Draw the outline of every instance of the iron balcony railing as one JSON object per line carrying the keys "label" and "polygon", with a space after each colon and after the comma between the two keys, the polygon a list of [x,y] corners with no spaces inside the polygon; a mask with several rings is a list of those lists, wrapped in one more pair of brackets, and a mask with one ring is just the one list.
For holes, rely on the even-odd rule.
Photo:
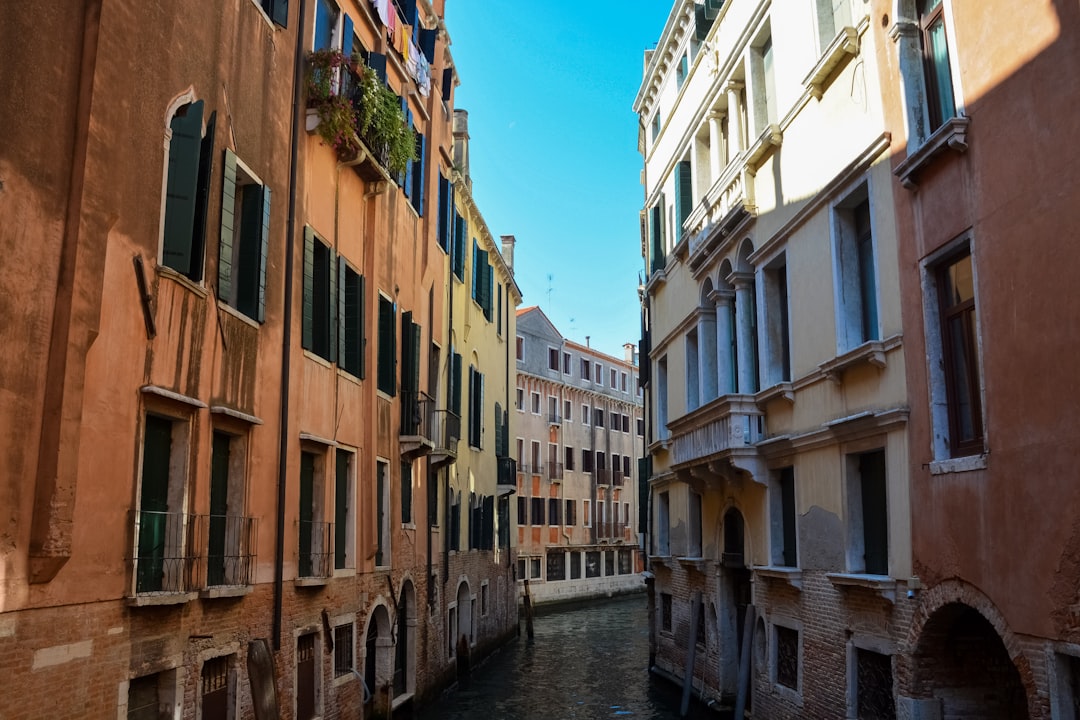
{"label": "iron balcony railing", "polygon": [[597,528],[597,537],[601,539],[624,539],[626,526],[627,527],[626,523],[620,522],[601,522]]}
{"label": "iron balcony railing", "polygon": [[624,485],[624,475],[621,468],[616,468],[612,470],[612,485],[620,487]]}
{"label": "iron balcony railing", "polygon": [[257,518],[222,515],[200,515],[195,518],[196,529],[195,536],[201,545],[197,557],[197,578],[205,578],[205,587],[230,586],[248,586],[253,584],[257,549]]}
{"label": "iron balcony railing", "polygon": [[522,473],[527,474],[542,475],[544,471],[543,464],[534,464],[524,463],[519,466]]}
{"label": "iron balcony railing", "polygon": [[498,485],[505,485],[516,486],[516,481],[517,464],[513,457],[497,457],[498,474],[497,481]]}
{"label": "iron balcony railing", "polygon": [[611,472],[609,469],[599,468],[593,471],[596,483],[601,484],[611,484]]}
{"label": "iron balcony railing", "polygon": [[305,521],[301,520],[298,524],[298,573],[300,578],[327,578],[331,576],[333,571],[334,545],[334,524],[327,522]]}
{"label": "iron balcony railing", "polygon": [[184,513],[149,511],[135,511],[134,518],[136,545],[133,566],[137,594],[159,594],[191,592],[197,588],[197,560],[193,535],[196,525],[195,516]]}
{"label": "iron balcony railing", "polygon": [[436,448],[447,449],[456,448],[457,443],[460,439],[461,420],[460,416],[448,410],[433,410],[430,414],[434,439]]}
{"label": "iron balcony railing", "polygon": [[563,479],[563,463],[549,463],[547,467],[547,476],[549,480],[559,480]]}
{"label": "iron balcony railing", "polygon": [[548,413],[548,420],[549,424],[557,425],[562,423],[562,419],[558,413]]}
{"label": "iron balcony railing", "polygon": [[[342,69],[340,94],[347,98],[359,116],[363,110],[363,87],[359,75],[347,69]],[[385,168],[389,167],[389,147],[387,143],[377,143],[370,128],[366,131],[357,135],[372,154],[378,163]]]}
{"label": "iron balcony railing", "polygon": [[402,391],[401,396],[401,411],[400,436],[420,436],[435,443],[437,439],[435,431],[435,404],[433,398],[423,392],[415,391]]}

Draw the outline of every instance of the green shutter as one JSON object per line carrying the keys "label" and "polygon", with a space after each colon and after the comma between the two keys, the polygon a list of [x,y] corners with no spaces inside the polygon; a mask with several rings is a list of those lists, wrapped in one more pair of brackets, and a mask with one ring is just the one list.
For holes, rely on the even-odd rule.
{"label": "green shutter", "polygon": [[334,535],[335,569],[342,569],[346,567],[347,551],[347,543],[348,493],[349,487],[348,468],[349,452],[338,449],[336,453],[335,468],[336,472],[335,493],[335,520]]}
{"label": "green shutter", "polygon": [[236,190],[236,155],[226,148],[224,163],[220,235],[218,261],[218,286],[217,291],[218,299],[228,304],[234,304],[233,291],[233,254],[235,221],[234,214]]}
{"label": "green shutter", "polygon": [[691,212],[693,203],[691,172],[691,164],[687,159],[678,163],[675,175],[676,206],[675,219],[676,226],[675,230],[677,239],[681,240],[683,233],[683,224]]}
{"label": "green shutter", "polygon": [[420,385],[420,357],[421,335],[421,325],[414,323],[410,323],[411,343],[411,348],[412,356],[410,361],[412,375],[411,382],[411,386],[414,391],[419,391]]}
{"label": "green shutter", "polygon": [[348,357],[347,342],[349,334],[347,324],[347,318],[351,319],[349,297],[352,293],[352,288],[348,287],[346,275],[347,265],[343,257],[338,256],[337,265],[337,293],[333,300],[337,308],[337,345],[332,349],[339,365],[352,372],[347,357]]}
{"label": "green shutter", "polygon": [[447,251],[447,232],[448,228],[447,221],[448,182],[444,176],[440,172],[438,179],[438,206],[437,237],[440,248]]}
{"label": "green shutter", "polygon": [[313,231],[309,226],[305,226],[304,231],[303,293],[302,318],[302,347],[309,350],[313,349],[313,336],[314,312],[313,307],[314,299],[313,295],[314,279],[314,246],[315,240]]}
{"label": "green shutter", "polygon": [[246,185],[241,189],[240,232],[235,241],[238,247],[236,267],[234,269],[234,285],[235,307],[249,317],[256,318],[258,314],[260,289],[259,284],[259,271],[261,260],[261,238],[265,214],[264,207],[265,198],[258,185]]}
{"label": "green shutter", "polygon": [[[406,198],[412,200],[413,196],[414,180],[414,166],[416,161],[411,160],[406,163],[404,174],[399,182],[399,184],[402,188]],[[415,143],[415,133],[412,114],[407,105],[407,99],[402,98],[402,104],[406,119],[406,123],[410,135],[412,135]],[[412,203],[415,208],[415,202]]]}
{"label": "green shutter", "polygon": [[494,288],[494,267],[485,260],[487,280],[486,291],[486,316],[489,322],[492,320],[492,315]]}
{"label": "green shutter", "polygon": [[199,163],[202,140],[203,101],[188,104],[184,113],[175,115],[170,124],[172,135],[169,147],[169,152],[163,244],[163,264],[185,274],[189,274],[192,266],[192,241],[199,173]]}
{"label": "green shutter", "polygon": [[422,134],[416,133],[416,145],[417,159],[414,164],[413,179],[414,190],[413,193],[413,205],[419,216],[423,217],[424,211],[424,199],[426,144],[426,137]]}
{"label": "green shutter", "polygon": [[359,346],[358,350],[359,356],[358,365],[360,378],[364,379],[366,367],[365,363],[366,347],[365,322],[365,280],[363,275],[358,275],[357,288],[358,299],[357,304],[357,314],[358,340]]}
{"label": "green shutter", "polygon": [[452,375],[453,391],[451,399],[451,411],[459,417],[461,417],[461,400],[462,378],[462,356],[455,352],[452,357]]}
{"label": "green shutter", "polygon": [[378,389],[392,396],[396,395],[396,329],[395,324],[396,312],[394,304],[386,298],[380,297],[379,325],[378,376]]}
{"label": "green shutter", "polygon": [[268,255],[270,232],[271,189],[265,185],[261,190],[263,200],[262,205],[262,216],[259,249],[258,282],[258,303],[256,320],[261,323],[265,321],[266,291],[266,280],[268,268]]}
{"label": "green shutter", "polygon": [[655,205],[651,210],[650,232],[652,261],[651,270],[655,272],[663,268],[665,264],[660,232],[661,218],[661,208]]}
{"label": "green shutter", "polygon": [[328,289],[321,290],[329,295],[326,299],[327,307],[327,315],[324,321],[328,324],[328,336],[324,358],[331,362],[337,359],[338,343],[338,256],[330,247],[326,248],[328,268]]}
{"label": "green shutter", "polygon": [[206,227],[209,203],[210,185],[212,174],[214,143],[216,124],[216,111],[208,118],[206,133],[200,144],[199,165],[191,247],[191,265],[187,276],[194,281],[202,281],[203,262],[205,251]]}
{"label": "green shutter", "polygon": [[413,384],[413,359],[414,355],[412,327],[412,311],[406,311],[401,314],[401,387],[403,395],[409,395],[415,392],[416,388]]}

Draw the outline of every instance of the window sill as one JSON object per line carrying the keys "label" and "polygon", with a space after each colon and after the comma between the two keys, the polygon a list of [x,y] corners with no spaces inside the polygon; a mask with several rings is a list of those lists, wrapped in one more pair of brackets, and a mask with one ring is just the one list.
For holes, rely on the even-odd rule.
{"label": "window sill", "polygon": [[818,100],[822,98],[831,78],[835,75],[835,71],[840,67],[850,58],[857,56],[859,49],[859,32],[853,27],[843,27],[824,52],[822,56],[804,79],[803,84],[813,97]]}
{"label": "window sill", "polygon": [[971,119],[967,117],[954,117],[947,121],[930,136],[923,145],[912,153],[894,169],[893,174],[898,177],[905,188],[913,191],[917,189],[917,174],[929,165],[934,158],[950,149],[960,154],[965,153],[968,147],[967,136]]}
{"label": "window sill", "polygon": [[327,577],[303,577],[294,579],[294,586],[304,588],[319,588],[327,586],[331,579]]}
{"label": "window sill", "polygon": [[651,295],[655,293],[659,287],[666,283],[667,279],[667,274],[666,269],[659,269],[652,272],[646,284],[645,291],[647,295]]}
{"label": "window sill", "polygon": [[985,453],[981,454],[929,462],[929,468],[932,476],[981,470],[986,469],[987,465],[988,455]]}
{"label": "window sill", "polygon": [[753,570],[755,574],[766,579],[783,581],[792,587],[798,590],[802,591],[802,576],[801,569],[797,567],[775,566],[755,566]]}
{"label": "window sill", "polygon": [[819,369],[827,378],[837,384],[842,384],[844,372],[850,368],[864,363],[882,369],[887,367],[885,342],[876,340],[864,343],[840,355],[833,359],[820,364]]}
{"label": "window sill", "polygon": [[883,598],[891,603],[895,603],[896,582],[891,576],[853,573],[827,573],[826,576],[833,585],[841,589],[855,587],[867,589],[877,593]]}
{"label": "window sill", "polygon": [[145,607],[178,605],[185,604],[197,598],[199,593],[193,592],[169,592],[167,593],[155,593],[139,594],[126,598],[126,604],[130,607]]}
{"label": "window sill", "polygon": [[330,361],[324,358],[312,351],[305,348],[303,351],[305,358],[314,362],[328,369],[332,369],[333,365]]}
{"label": "window sill", "polygon": [[691,557],[685,556],[675,557],[681,566],[692,568],[703,573],[706,571],[706,566],[708,562],[705,558],[698,556]]}
{"label": "window sill", "polygon": [[413,693],[406,693],[401,695],[394,698],[392,702],[392,711],[396,711],[402,705],[409,702],[413,699],[414,695]]}
{"label": "window sill", "polygon": [[217,303],[218,309],[245,324],[257,330],[262,326],[260,322],[228,304],[227,302],[219,299]]}
{"label": "window sill", "polygon": [[208,290],[202,285],[194,281],[172,268],[158,263],[157,271],[160,276],[174,281],[182,286],[198,295],[204,299],[208,296]]}
{"label": "window sill", "polygon": [[210,407],[210,411],[212,415],[219,415],[228,417],[252,425],[262,425],[263,421],[256,416],[247,414],[229,407],[220,405],[215,405]]}
{"label": "window sill", "polygon": [[333,578],[347,578],[356,576],[356,568],[335,568],[333,572]]}
{"label": "window sill", "polygon": [[763,163],[765,159],[781,146],[783,137],[783,132],[778,124],[773,123],[766,126],[747,152],[745,163],[750,172],[755,172]]}
{"label": "window sill", "polygon": [[755,396],[755,401],[759,407],[764,405],[774,400],[782,399],[793,405],[795,401],[794,390],[791,382],[782,382],[758,392]]}
{"label": "window sill", "polygon": [[353,673],[352,667],[348,671],[339,676],[335,677],[333,680],[333,687],[336,688],[355,681],[356,677]]}
{"label": "window sill", "polygon": [[242,586],[216,586],[205,589],[199,592],[199,597],[203,599],[236,598],[245,596],[253,592],[253,586],[247,585]]}

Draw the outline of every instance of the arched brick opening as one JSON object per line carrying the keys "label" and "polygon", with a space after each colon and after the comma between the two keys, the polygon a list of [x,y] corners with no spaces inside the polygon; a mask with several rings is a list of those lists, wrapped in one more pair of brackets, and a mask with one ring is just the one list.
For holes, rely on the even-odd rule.
{"label": "arched brick opening", "polygon": [[926,620],[913,651],[909,692],[916,702],[930,705],[937,716],[943,718],[978,717],[1008,718],[1022,720],[1029,717],[1027,693],[1019,671],[996,628],[986,617],[973,607],[955,600],[939,608]]}
{"label": "arched brick opening", "polygon": [[374,609],[368,621],[365,636],[364,669],[364,679],[367,690],[364,717],[369,718],[385,718],[390,716],[393,669],[393,640],[391,636],[391,622],[386,606],[380,603]]}

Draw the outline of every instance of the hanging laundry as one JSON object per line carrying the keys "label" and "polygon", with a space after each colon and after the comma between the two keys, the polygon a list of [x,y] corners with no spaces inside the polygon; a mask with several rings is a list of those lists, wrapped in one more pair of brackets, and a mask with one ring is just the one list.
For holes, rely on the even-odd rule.
{"label": "hanging laundry", "polygon": [[398,31],[395,40],[394,45],[403,59],[407,61],[409,48],[411,42],[412,26],[403,23],[398,27]]}
{"label": "hanging laundry", "polygon": [[389,17],[390,13],[390,4],[391,0],[371,0],[372,3],[381,22],[384,27],[389,27],[390,23]]}
{"label": "hanging laundry", "polygon": [[418,67],[417,82],[421,95],[426,98],[430,94],[431,76],[431,68],[426,58],[422,53],[418,53]]}
{"label": "hanging laundry", "polygon": [[397,31],[398,19],[397,13],[393,6],[388,7],[387,30],[387,36],[392,46],[393,46]]}
{"label": "hanging laundry", "polygon": [[419,83],[419,61],[424,58],[411,39],[407,45],[407,53],[404,58],[406,71],[413,79]]}

